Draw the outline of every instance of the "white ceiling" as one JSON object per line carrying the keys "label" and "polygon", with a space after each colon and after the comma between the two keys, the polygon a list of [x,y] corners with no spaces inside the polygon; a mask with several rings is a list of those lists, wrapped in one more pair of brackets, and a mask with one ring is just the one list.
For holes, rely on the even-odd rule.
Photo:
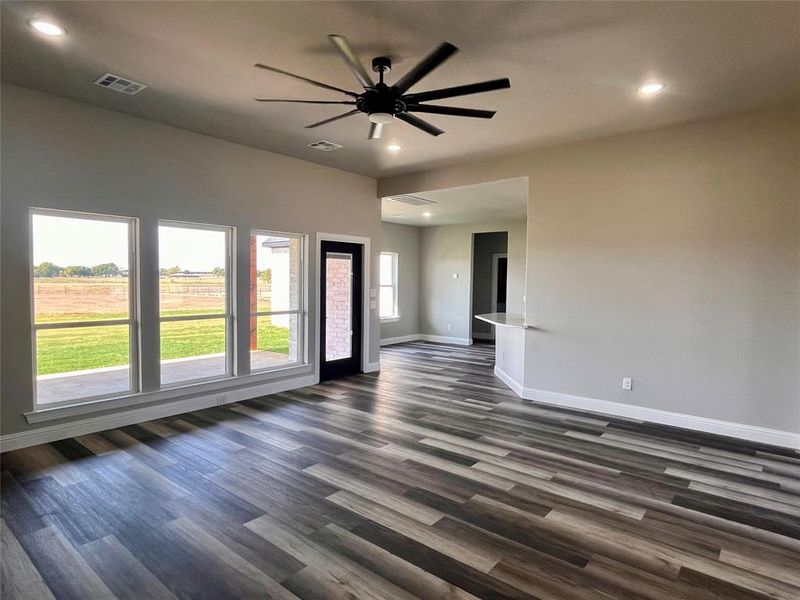
{"label": "white ceiling", "polygon": [[[2,6],[2,80],[237,142],[373,176],[385,176],[543,145],[577,140],[800,100],[800,2],[85,2],[3,1]],[[448,132],[435,139],[400,122],[389,125],[383,141],[367,141],[367,118],[361,114],[312,130],[303,129],[307,124],[338,114],[336,106],[255,104],[253,96],[339,100],[340,95],[252,67],[259,61],[349,89],[357,89],[356,80],[324,38],[328,33],[346,34],[365,64],[375,55],[391,55],[395,64],[392,79],[402,74],[442,41],[451,41],[462,50],[411,90],[420,91],[508,76],[513,88],[441,103],[499,110],[493,121],[429,115],[427,119]],[[92,85],[93,80],[108,71],[149,85],[140,95],[126,96]],[[64,38],[49,39],[31,31],[27,22],[36,16],[54,19],[68,31]],[[643,102],[635,93],[639,83],[654,76],[668,84],[662,95]],[[342,144],[345,148],[328,154],[305,147],[319,138]],[[384,149],[389,142],[401,143],[405,150],[393,156]]]}
{"label": "white ceiling", "polygon": [[433,201],[432,205],[412,206],[386,198],[382,198],[382,221],[419,226],[447,225],[517,219],[525,219],[527,214],[528,188],[528,179],[523,177],[466,186],[413,194],[413,196]]}

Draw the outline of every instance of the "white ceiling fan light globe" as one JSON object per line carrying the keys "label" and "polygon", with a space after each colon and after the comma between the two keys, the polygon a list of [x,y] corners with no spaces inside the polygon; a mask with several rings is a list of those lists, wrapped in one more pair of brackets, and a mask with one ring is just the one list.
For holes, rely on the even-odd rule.
{"label": "white ceiling fan light globe", "polygon": [[392,114],[388,113],[380,112],[377,112],[369,114],[369,118],[370,122],[377,124],[387,124],[392,122],[394,118]]}

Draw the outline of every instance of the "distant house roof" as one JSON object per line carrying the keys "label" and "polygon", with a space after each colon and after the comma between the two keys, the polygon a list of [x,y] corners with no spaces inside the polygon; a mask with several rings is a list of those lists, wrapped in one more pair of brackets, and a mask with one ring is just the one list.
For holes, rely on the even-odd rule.
{"label": "distant house roof", "polygon": [[262,247],[276,249],[288,249],[289,247],[290,240],[285,238],[268,238],[266,241],[262,242]]}

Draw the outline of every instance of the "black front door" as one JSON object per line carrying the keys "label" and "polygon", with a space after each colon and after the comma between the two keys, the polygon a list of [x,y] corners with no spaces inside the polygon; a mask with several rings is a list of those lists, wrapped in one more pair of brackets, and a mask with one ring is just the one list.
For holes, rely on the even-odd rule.
{"label": "black front door", "polygon": [[325,380],[361,373],[362,331],[362,297],[362,246],[358,244],[322,240],[320,262],[321,317],[320,354],[320,379]]}

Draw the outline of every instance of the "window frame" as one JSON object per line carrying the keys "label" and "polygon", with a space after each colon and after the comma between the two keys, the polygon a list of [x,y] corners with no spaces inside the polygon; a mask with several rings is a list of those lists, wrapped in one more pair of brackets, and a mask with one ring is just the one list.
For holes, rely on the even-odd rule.
{"label": "window frame", "polygon": [[[29,262],[32,386],[33,411],[48,410],[54,408],[78,405],[141,393],[142,387],[140,361],[140,338],[141,318],[140,311],[138,254],[139,244],[139,218],[71,210],[31,207],[29,211]],[[33,254],[34,248],[34,219],[35,215],[100,221],[116,223],[124,223],[128,225],[128,319],[107,319],[92,321],[71,321],[48,323],[36,323],[35,283]],[[127,390],[119,390],[106,394],[84,396],[57,402],[39,403],[38,395],[37,332],[45,330],[72,329],[92,327],[115,326],[128,325],[128,340],[129,352],[128,356],[129,386]]]}
{"label": "window frame", "polygon": [[[248,364],[251,374],[261,374],[294,367],[307,365],[308,333],[308,308],[307,304],[308,294],[308,279],[307,266],[308,236],[303,234],[283,232],[253,228],[249,230],[248,242],[256,235],[280,237],[297,240],[299,244],[298,258],[299,262],[299,273],[298,308],[284,311],[248,311],[248,332],[250,319],[256,319],[256,337],[257,335],[257,317],[297,314],[298,332],[298,346],[295,360],[271,367],[253,369],[251,359],[250,340],[248,336],[247,345]],[[252,271],[252,266],[248,257],[248,276]],[[256,273],[258,264],[256,259]]]}
{"label": "window frame", "polygon": [[380,260],[379,257],[378,289],[379,315],[380,315],[380,290],[383,288],[392,288],[393,301],[392,314],[388,316],[378,316],[380,321],[385,323],[390,322],[396,322],[400,320],[399,301],[399,253],[395,251],[381,251],[379,256],[388,255],[392,257],[392,284],[383,284],[381,279]]}
{"label": "window frame", "polygon": [[[156,235],[160,245],[159,231],[161,226],[206,231],[219,231],[225,233],[225,309],[225,313],[200,313],[196,315],[183,315],[161,316],[161,275],[157,274],[157,293],[156,326],[158,337],[159,368],[158,389],[166,390],[236,377],[236,357],[235,326],[236,318],[235,305],[236,276],[234,254],[236,229],[232,226],[198,223],[167,219],[158,219],[156,225]],[[225,319],[225,373],[167,383],[162,383],[161,370],[163,360],[161,356],[161,325],[166,322],[210,320],[213,319]],[[160,271],[160,246],[156,262]]]}

